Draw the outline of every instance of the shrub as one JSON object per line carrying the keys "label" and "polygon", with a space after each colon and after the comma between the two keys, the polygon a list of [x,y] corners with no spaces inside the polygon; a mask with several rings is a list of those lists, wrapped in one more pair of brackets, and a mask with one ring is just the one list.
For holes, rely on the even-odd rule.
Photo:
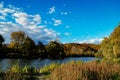
{"label": "shrub", "polygon": [[37,73],[37,69],[33,67],[27,65],[23,67],[22,72],[24,74],[36,74]]}

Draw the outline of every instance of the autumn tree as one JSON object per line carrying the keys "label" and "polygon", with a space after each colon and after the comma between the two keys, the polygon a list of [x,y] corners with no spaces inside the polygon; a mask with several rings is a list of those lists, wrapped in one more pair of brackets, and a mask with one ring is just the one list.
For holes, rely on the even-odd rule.
{"label": "autumn tree", "polygon": [[11,35],[11,41],[9,46],[13,48],[20,49],[21,49],[23,44],[24,44],[24,41],[27,35],[22,31],[18,31],[16,32],[12,32]]}
{"label": "autumn tree", "polygon": [[109,37],[105,38],[104,39],[101,44],[101,48],[99,52],[101,52],[102,53],[104,57],[109,58],[113,58],[120,57],[120,25],[116,27],[114,31],[113,31]]}
{"label": "autumn tree", "polygon": [[26,33],[22,31],[18,31],[16,32],[12,32],[11,35],[11,43],[9,44],[9,48],[13,48],[14,50],[18,50],[16,51],[23,54],[20,55],[26,56],[30,55],[35,52],[34,51],[33,49],[35,48],[35,44],[33,40],[26,34],[24,34]]}
{"label": "autumn tree", "polygon": [[65,56],[64,52],[64,48],[63,44],[60,43],[56,41],[50,41],[50,42],[46,47],[46,48],[48,55],[49,58],[57,59],[58,58],[63,58]]}

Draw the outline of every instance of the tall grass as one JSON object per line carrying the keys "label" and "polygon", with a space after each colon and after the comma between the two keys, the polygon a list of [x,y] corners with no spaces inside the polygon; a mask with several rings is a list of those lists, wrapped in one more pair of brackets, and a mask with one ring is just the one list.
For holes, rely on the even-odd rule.
{"label": "tall grass", "polygon": [[10,67],[12,68],[10,68],[5,72],[4,77],[5,80],[20,80],[22,78],[22,74],[19,72],[21,72],[20,69],[19,64],[17,63],[12,66]]}
{"label": "tall grass", "polygon": [[[5,72],[3,72],[3,76],[2,80],[120,80],[120,59],[116,59],[112,60],[99,60],[85,63],[80,61],[72,61],[68,63],[61,64],[61,65],[57,63],[54,63],[47,66],[42,67],[44,68],[38,69],[28,66],[24,66],[23,68],[20,68],[19,64],[16,64],[14,65]],[[32,77],[35,75],[37,75],[37,77]],[[41,78],[38,78],[39,77]]]}
{"label": "tall grass", "polygon": [[38,71],[40,72],[38,73],[47,74],[51,73],[54,69],[60,65],[59,63],[53,63],[51,64],[46,66],[46,65]]}
{"label": "tall grass", "polygon": [[51,77],[47,80],[120,80],[120,64],[116,63],[110,63],[103,61],[104,62],[100,62],[92,61],[94,62],[82,63],[71,63],[73,64],[69,63],[65,64],[54,69],[52,73],[51,72]]}
{"label": "tall grass", "polygon": [[34,68],[30,66],[27,66],[27,65],[22,68],[21,69],[18,63],[17,63],[15,64],[12,66],[11,65],[11,69],[10,67],[6,72],[3,72],[3,78],[2,76],[3,79],[1,80],[36,80],[33,76],[33,75],[38,73],[37,69]]}

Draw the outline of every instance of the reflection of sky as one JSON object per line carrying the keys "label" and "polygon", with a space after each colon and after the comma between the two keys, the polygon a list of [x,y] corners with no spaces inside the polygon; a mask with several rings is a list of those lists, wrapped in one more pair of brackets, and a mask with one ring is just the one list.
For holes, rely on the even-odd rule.
{"label": "reflection of sky", "polygon": [[80,60],[84,62],[95,60],[97,58],[91,57],[83,57],[79,58],[66,58],[62,60],[56,60],[42,59],[32,59],[34,60],[30,59],[26,60],[27,59],[1,59],[0,62],[0,68],[1,66],[2,70],[5,70],[9,68],[11,68],[9,67],[16,63],[19,63],[20,67],[24,67],[26,65],[31,66],[37,68],[37,69],[42,67],[46,65],[48,65],[52,63],[66,63],[72,61],[79,61]]}

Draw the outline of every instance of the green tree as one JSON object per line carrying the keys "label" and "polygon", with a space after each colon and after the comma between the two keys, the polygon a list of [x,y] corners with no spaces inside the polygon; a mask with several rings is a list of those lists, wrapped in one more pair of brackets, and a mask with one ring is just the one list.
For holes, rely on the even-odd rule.
{"label": "green tree", "polygon": [[28,36],[27,36],[24,41],[24,44],[22,44],[22,50],[23,56],[34,56],[35,54],[35,42]]}
{"label": "green tree", "polygon": [[65,56],[64,52],[64,48],[63,44],[60,43],[56,41],[51,41],[46,47],[46,48],[48,55],[49,58],[57,59],[58,58],[63,58]]}
{"label": "green tree", "polygon": [[114,31],[113,31],[109,37],[105,38],[104,39],[101,44],[101,48],[99,52],[101,52],[102,53],[104,57],[109,58],[113,58],[120,57],[120,25],[116,27]]}
{"label": "green tree", "polygon": [[35,51],[39,54],[37,55],[41,57],[41,58],[45,58],[46,57],[46,53],[45,46],[41,41],[39,41],[36,47],[37,49],[36,50],[38,51]]}
{"label": "green tree", "polygon": [[120,57],[120,24],[119,26],[115,28],[115,29],[110,36],[110,41],[113,46],[113,53],[115,57]]}
{"label": "green tree", "polygon": [[104,39],[101,44],[101,48],[99,52],[103,52],[102,53],[105,58],[110,58],[108,59],[113,58],[114,58],[113,51],[113,47],[112,43],[111,43],[109,38],[104,38]]}

